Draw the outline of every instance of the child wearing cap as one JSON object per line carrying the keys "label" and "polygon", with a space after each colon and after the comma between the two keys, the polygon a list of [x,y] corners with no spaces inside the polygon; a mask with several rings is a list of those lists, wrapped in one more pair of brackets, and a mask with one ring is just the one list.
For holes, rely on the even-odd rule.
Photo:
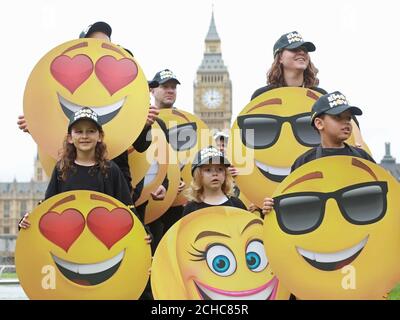
{"label": "child wearing cap", "polygon": [[[349,105],[348,101],[344,95],[338,91],[324,95],[317,100],[312,107],[312,115],[310,125],[314,127],[319,133],[321,140],[320,145],[311,149],[298,157],[291,168],[291,172],[306,163],[319,158],[329,156],[345,155],[362,158],[371,161],[375,163],[374,159],[364,150],[360,148],[351,146],[345,142],[350,136],[352,132],[351,118],[355,115],[362,115],[362,111],[357,107]],[[264,214],[270,212],[273,206],[273,199],[267,197],[264,200],[264,205],[262,209]]]}
{"label": "child wearing cap", "polygon": [[[104,133],[101,125],[98,121],[98,115],[90,108],[84,107],[73,114],[70,120],[66,136],[63,143],[63,148],[59,160],[54,169],[45,194],[45,200],[57,194],[72,190],[91,190],[103,193],[112,196],[128,206],[133,204],[127,183],[117,165],[111,161],[107,160],[107,149],[104,141]],[[19,225],[22,228],[29,228],[28,212],[21,221]]]}
{"label": "child wearing cap", "polygon": [[229,206],[241,208],[247,210],[242,201],[233,195],[233,179],[228,169],[230,165],[229,161],[225,158],[223,153],[212,146],[199,150],[192,165],[192,173],[193,179],[190,186],[187,191],[187,197],[189,201],[184,208],[183,212],[183,216],[200,209],[212,206]]}
{"label": "child wearing cap", "polygon": [[298,157],[292,166],[291,172],[305,163],[321,157],[336,155],[347,155],[362,158],[374,162],[374,160],[367,152],[360,148],[348,145],[345,141],[350,137],[353,128],[351,124],[352,117],[356,115],[362,115],[362,111],[357,107],[349,105],[345,96],[338,91],[321,96],[313,105],[311,115],[311,124],[319,133],[321,140],[321,144]]}

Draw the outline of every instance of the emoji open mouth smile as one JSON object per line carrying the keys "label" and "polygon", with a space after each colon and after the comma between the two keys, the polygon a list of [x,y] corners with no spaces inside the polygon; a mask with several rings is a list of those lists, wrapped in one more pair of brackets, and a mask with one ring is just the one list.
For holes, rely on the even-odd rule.
{"label": "emoji open mouth smile", "polygon": [[278,285],[278,279],[274,277],[272,280],[262,286],[255,289],[240,291],[227,291],[219,289],[214,288],[204,284],[194,281],[194,282],[199,293],[203,300],[274,300],[275,298]]}
{"label": "emoji open mouth smile", "polygon": [[279,182],[283,181],[286,177],[286,176],[290,174],[291,168],[289,167],[278,167],[270,166],[261,162],[257,161],[254,162],[259,170],[266,178],[275,182]]}
{"label": "emoji open mouth smile", "polygon": [[310,251],[305,250],[301,248],[297,247],[297,250],[300,254],[309,264],[318,269],[325,271],[332,271],[340,269],[354,261],[361,252],[365,246],[368,240],[368,236],[360,242],[354,246],[348,249],[332,253],[318,253]]}
{"label": "emoji open mouth smile", "polygon": [[103,125],[112,120],[119,112],[125,102],[125,98],[122,99],[112,104],[100,107],[94,106],[85,106],[76,104],[69,101],[64,98],[59,94],[57,94],[62,110],[67,118],[70,119],[74,113],[84,107],[88,107],[92,108],[98,115],[99,122]]}
{"label": "emoji open mouth smile", "polygon": [[55,263],[60,271],[66,278],[75,283],[84,286],[90,286],[99,284],[109,279],[118,269],[120,265],[124,255],[124,250],[116,256],[110,259],[106,260],[102,262],[91,264],[78,264],[63,260],[59,258],[52,254]]}

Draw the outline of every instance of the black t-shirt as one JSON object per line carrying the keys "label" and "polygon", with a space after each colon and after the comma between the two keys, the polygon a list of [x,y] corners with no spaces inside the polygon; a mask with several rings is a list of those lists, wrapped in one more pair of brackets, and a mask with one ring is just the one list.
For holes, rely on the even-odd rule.
{"label": "black t-shirt", "polygon": [[183,211],[183,216],[184,216],[194,211],[204,208],[216,206],[227,206],[240,208],[246,210],[247,210],[246,206],[244,204],[239,198],[235,197],[230,197],[223,203],[218,205],[214,205],[203,202],[201,202],[191,201],[186,204]]}
{"label": "black t-shirt", "polygon": [[[252,94],[251,99],[252,100],[261,94],[274,89],[279,88],[278,86],[269,84],[271,85],[269,85],[265,86],[258,89]],[[310,89],[318,92],[324,95],[325,94],[328,92],[323,89],[318,87],[312,87],[308,89]]]}
{"label": "black t-shirt", "polygon": [[375,163],[374,159],[364,150],[356,147],[350,146],[345,143],[345,147],[341,148],[330,148],[315,147],[298,157],[294,163],[291,168],[291,173],[296,169],[302,165],[311,161],[317,159],[317,150],[320,148],[321,153],[320,157],[333,156],[343,155],[357,157],[374,162]]}
{"label": "black t-shirt", "polygon": [[98,165],[90,166],[83,166],[75,164],[74,169],[67,176],[65,181],[62,180],[60,174],[59,165],[54,169],[47,189],[45,195],[45,200],[57,194],[68,191],[77,190],[90,190],[100,192],[112,196],[126,205],[131,205],[133,204],[127,183],[121,171],[113,161],[109,161],[110,166],[105,177]]}

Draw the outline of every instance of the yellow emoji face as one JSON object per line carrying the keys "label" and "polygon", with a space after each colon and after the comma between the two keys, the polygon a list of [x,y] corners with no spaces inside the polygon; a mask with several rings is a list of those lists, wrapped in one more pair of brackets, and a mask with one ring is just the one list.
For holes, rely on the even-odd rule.
{"label": "yellow emoji face", "polygon": [[166,176],[168,167],[168,144],[165,135],[159,126],[157,122],[155,122],[151,130],[152,142],[145,152],[140,152],[132,147],[128,148],[128,158],[130,170],[132,178],[132,188],[138,187],[142,191],[134,206],[139,206],[150,198],[152,192],[154,192],[163,182]]}
{"label": "yellow emoji face", "polygon": [[[169,158],[170,162],[179,164],[181,175],[181,177],[188,188],[192,179],[191,170],[191,163],[193,160],[195,155],[200,149],[211,145],[212,140],[207,126],[203,121],[196,116],[192,114],[182,110],[174,108],[166,108],[160,110],[159,118],[164,122],[165,126],[164,130],[167,137],[167,140],[173,151]],[[174,203],[174,206],[182,205],[187,202],[187,201],[182,191]]]}
{"label": "yellow emoji face", "polygon": [[385,170],[376,164],[363,159],[346,156],[322,157],[298,168],[279,185],[274,194],[275,210],[265,216],[264,231],[265,248],[273,269],[279,278],[290,291],[300,299],[382,299],[385,295],[400,280],[400,234],[399,230],[400,220],[400,184]]}
{"label": "yellow emoji face", "polygon": [[217,206],[199,210],[184,217],[171,227],[158,246],[153,261],[151,282],[154,299],[186,299],[203,300],[240,299],[262,300],[289,299],[289,292],[282,287],[269,266],[268,260],[265,254],[262,237],[263,227],[263,221],[247,211],[238,208]]}
{"label": "yellow emoji face", "polygon": [[169,163],[167,167],[167,171],[166,176],[168,180],[165,197],[163,200],[154,200],[152,197],[148,198],[148,202],[145,208],[144,221],[145,224],[148,224],[156,220],[162,216],[173,204],[176,198],[178,192],[178,188],[180,183],[180,173],[179,166],[175,163]]}
{"label": "yellow emoji face", "polygon": [[97,39],[89,39],[85,38],[64,43],[58,46],[45,55],[34,68],[27,82],[24,97],[24,112],[28,126],[33,138],[46,154],[56,160],[66,134],[70,116],[84,106],[92,108],[99,115],[99,122],[103,125],[109,158],[114,158],[127,149],[139,135],[146,122],[149,106],[149,92],[147,82],[143,73],[136,60],[120,47],[108,42]]}
{"label": "yellow emoji face", "polygon": [[69,191],[55,196],[47,200],[37,207],[30,215],[31,226],[25,230],[20,230],[16,246],[16,263],[17,273],[22,287],[29,298],[34,299],[138,299],[145,288],[148,278],[148,272],[151,262],[151,252],[150,247],[144,240],[146,233],[140,221],[127,207],[117,200],[107,195],[91,191]]}
{"label": "yellow emoji face", "polygon": [[[231,138],[228,145],[229,157],[234,165],[242,172],[235,180],[241,190],[252,202],[261,208],[264,197],[271,195],[280,182],[290,173],[291,166],[298,157],[311,148],[320,145],[320,137],[318,133],[311,125],[311,110],[312,106],[321,94],[306,88],[299,88],[285,87],[269,91],[253,99],[241,112],[232,126]],[[248,161],[242,160],[246,154],[251,155]],[[354,144],[354,139],[352,135],[347,143]]]}

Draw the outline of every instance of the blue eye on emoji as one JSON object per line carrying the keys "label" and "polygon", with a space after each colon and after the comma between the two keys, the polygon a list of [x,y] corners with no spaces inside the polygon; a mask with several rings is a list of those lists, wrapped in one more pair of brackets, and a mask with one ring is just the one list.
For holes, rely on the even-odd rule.
{"label": "blue eye on emoji", "polygon": [[208,265],[212,272],[220,276],[228,276],[234,273],[236,269],[237,263],[236,265],[236,260],[232,252],[224,245],[217,244],[212,246],[207,250],[206,255],[206,260]]}
{"label": "blue eye on emoji", "polygon": [[259,240],[253,240],[255,241],[251,241],[247,247],[246,252],[246,262],[249,269],[254,272],[259,272],[265,269],[268,264],[268,260],[265,254],[264,247],[263,243]]}

